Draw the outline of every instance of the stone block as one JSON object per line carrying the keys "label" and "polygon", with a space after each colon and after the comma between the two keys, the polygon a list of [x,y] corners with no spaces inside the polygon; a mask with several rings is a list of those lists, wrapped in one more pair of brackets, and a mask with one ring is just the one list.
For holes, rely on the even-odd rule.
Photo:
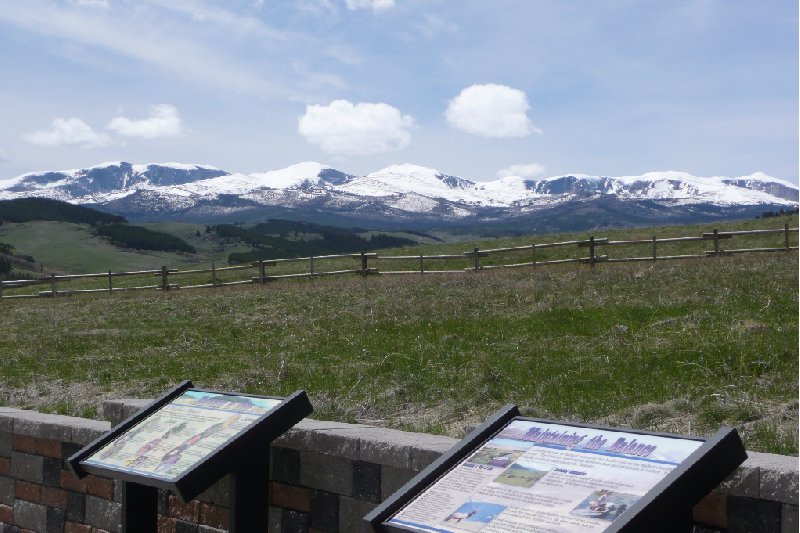
{"label": "stone block", "polygon": [[782,504],[774,502],[743,497],[728,496],[728,526],[727,533],[779,533],[781,530]]}
{"label": "stone block", "polygon": [[16,484],[14,478],[4,477],[0,477],[0,504],[13,505],[16,498],[15,490]]}
{"label": "stone block", "polygon": [[13,428],[13,424],[14,418],[17,413],[22,412],[22,410],[6,407],[0,406],[0,433],[11,433]]}
{"label": "stone block", "polygon": [[226,475],[213,484],[196,498],[201,501],[212,503],[218,505],[226,506],[229,504],[230,476]]}
{"label": "stone block", "polygon": [[375,504],[347,497],[340,497],[339,516],[339,529],[341,532],[356,533],[373,533],[371,528],[363,519],[364,516],[374,509]]}
{"label": "stone block", "polygon": [[10,458],[13,450],[12,445],[12,433],[9,431],[0,431],[0,457]]}
{"label": "stone block", "polygon": [[381,465],[364,461],[357,460],[353,462],[353,488],[351,496],[355,498],[375,503],[381,502]]}
{"label": "stone block", "polygon": [[797,533],[800,529],[800,521],[798,518],[798,506],[794,505],[785,504],[782,506],[781,529],[781,533]]}
{"label": "stone block", "polygon": [[42,483],[47,486],[56,487],[60,486],[61,481],[62,461],[60,458],[56,458],[44,457],[42,463]]}
{"label": "stone block", "polygon": [[711,493],[701,500],[692,510],[693,521],[707,526],[712,526],[723,529],[727,528],[727,495],[718,493]]}
{"label": "stone block", "polygon": [[99,497],[87,495],[86,499],[85,522],[97,528],[109,531],[118,531],[121,520],[121,504]]}
{"label": "stone block", "polygon": [[316,453],[303,451],[301,455],[301,465],[300,480],[301,484],[308,487],[346,495],[352,494],[352,471],[353,465],[351,460]]}
{"label": "stone block", "polygon": [[85,493],[86,491],[87,478],[79,479],[77,477],[73,472],[62,469],[59,474],[59,486],[63,489],[76,492]]}
{"label": "stone block", "polygon": [[199,527],[197,523],[188,522],[180,519],[175,519],[175,533],[198,533],[198,529]]}
{"label": "stone block", "polygon": [[15,525],[38,532],[44,532],[46,529],[47,515],[47,509],[45,506],[23,500],[17,500],[13,505],[14,521]]}
{"label": "stone block", "polygon": [[114,481],[111,479],[92,475],[85,477],[87,493],[91,495],[100,497],[109,500],[114,500]]}
{"label": "stone block", "polygon": [[67,464],[67,460],[81,449],[84,447],[80,444],[74,443],[62,443],[61,452],[62,450],[61,458],[65,468]]}
{"label": "stone block", "polygon": [[280,483],[272,482],[270,487],[271,505],[300,512],[307,513],[311,511],[311,497],[312,493],[311,489]]}
{"label": "stone block", "polygon": [[66,519],[73,522],[80,523],[85,520],[86,496],[84,494],[73,492],[67,492],[67,505],[65,511]]}
{"label": "stone block", "polygon": [[29,482],[41,484],[43,481],[43,471],[44,457],[17,452],[12,452],[11,463],[12,477]]}
{"label": "stone block", "polygon": [[41,503],[47,506],[64,510],[67,508],[68,500],[68,492],[62,489],[53,487],[43,486],[41,488]]}
{"label": "stone block", "polygon": [[227,533],[227,530],[224,528],[221,529],[201,524],[201,525],[198,526],[197,532],[200,533]]}
{"label": "stone block", "polygon": [[200,509],[200,502],[196,500],[193,500],[186,503],[181,502],[176,496],[169,497],[169,516],[182,520],[196,523],[199,521]]}
{"label": "stone block", "polygon": [[[0,504],[0,524],[7,524],[9,525],[13,523],[13,507],[5,504]],[[1,527],[0,531],[4,531]]]}
{"label": "stone block", "polygon": [[229,512],[228,508],[218,505],[202,502],[201,501],[200,510],[200,521],[201,525],[209,526],[220,529],[228,529],[229,525]]}
{"label": "stone block", "polygon": [[[759,496],[763,499],[794,505],[798,505],[798,492],[800,489],[800,484],[798,480],[798,470],[760,468],[760,492]],[[795,464],[797,460],[795,457]]]}
{"label": "stone block", "polygon": [[35,503],[42,503],[41,498],[41,492],[42,486],[38,484],[30,483],[22,481],[16,481],[15,494],[16,499],[24,500]]}
{"label": "stone block", "polygon": [[734,496],[757,498],[759,493],[760,477],[760,467],[743,464],[727,477],[714,491]]}
{"label": "stone block", "polygon": [[748,458],[741,467],[748,468],[759,468],[759,492],[757,496],[763,499],[798,505],[798,462],[797,457],[792,457],[766,453],[748,452]]}
{"label": "stone block", "polygon": [[61,533],[64,531],[65,523],[65,512],[61,509],[48,507],[46,513],[46,533]]}
{"label": "stone block", "polygon": [[49,439],[61,441],[71,441],[72,426],[75,421],[75,417],[69,417],[61,415],[44,414],[33,411],[23,411],[14,418],[13,429],[14,433],[18,435],[25,435],[38,438]]}
{"label": "stone block", "polygon": [[69,521],[66,521],[65,526],[64,533],[92,533],[92,527],[87,525]]}
{"label": "stone block", "polygon": [[32,454],[38,454],[36,450],[36,438],[26,435],[12,434],[12,446],[14,451]]}
{"label": "stone block", "polygon": [[59,441],[51,439],[36,439],[35,446],[35,453],[44,457],[61,459],[62,455],[62,443]]}
{"label": "stone block", "polygon": [[309,514],[290,510],[282,510],[280,533],[308,533],[309,525]]}
{"label": "stone block", "polygon": [[108,400],[103,403],[102,412],[103,418],[109,422],[113,428],[126,419],[135,414],[154,401],[151,399],[117,399],[115,400]]}
{"label": "stone block", "polygon": [[69,442],[80,445],[82,447],[94,441],[110,431],[111,427],[110,423],[106,421],[84,419],[78,418],[73,426],[71,438]]}
{"label": "stone block", "polygon": [[122,411],[123,421],[131,417],[147,407],[155,400],[152,399],[129,399],[123,401],[123,409]]}
{"label": "stone block", "polygon": [[316,491],[313,493],[311,501],[310,529],[325,533],[335,533],[339,531],[339,495],[323,491]]}
{"label": "stone block", "polygon": [[416,473],[409,469],[402,468],[398,468],[382,465],[381,468],[381,501],[385,500],[391,495],[413,478]]}
{"label": "stone block", "polygon": [[410,468],[411,462],[412,448],[399,442],[390,442],[374,439],[366,439],[361,442],[359,457],[360,460],[399,468]]}
{"label": "stone block", "polygon": [[274,507],[269,507],[268,526],[268,533],[281,533],[282,515],[282,509]]}
{"label": "stone block", "polygon": [[271,480],[294,485],[299,484],[300,480],[300,451],[298,450],[274,445],[271,449],[271,471],[270,478]]}

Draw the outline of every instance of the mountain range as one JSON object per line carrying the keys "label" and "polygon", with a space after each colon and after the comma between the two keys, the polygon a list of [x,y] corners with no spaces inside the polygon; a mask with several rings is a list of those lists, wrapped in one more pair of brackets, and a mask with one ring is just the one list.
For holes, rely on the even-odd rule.
{"label": "mountain range", "polygon": [[477,182],[424,167],[408,164],[394,165],[366,175],[353,175],[319,163],[304,162],[279,170],[248,174],[232,173],[206,165],[171,163],[138,165],[125,162],[112,162],[81,169],[29,173],[0,183],[0,200],[24,197],[45,197],[97,208],[135,220],[253,221],[279,217],[349,225],[366,223],[375,228],[398,227],[497,225],[513,228],[523,225],[527,231],[545,231],[627,225],[698,222],[717,219],[754,216],[766,211],[797,208],[798,185],[760,173],[737,177],[696,177],[683,172],[668,171],[621,177],[568,175],[537,179],[509,176],[488,182]]}

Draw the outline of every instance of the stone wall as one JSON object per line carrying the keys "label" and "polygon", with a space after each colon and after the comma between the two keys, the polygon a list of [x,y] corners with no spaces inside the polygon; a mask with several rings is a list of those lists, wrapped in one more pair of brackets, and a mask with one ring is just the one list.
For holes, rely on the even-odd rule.
{"label": "stone wall", "polygon": [[[363,425],[305,420],[273,444],[270,495],[270,533],[356,533],[369,530],[361,520],[364,515],[456,442],[451,438],[390,430]],[[112,480],[90,475],[79,482],[66,467],[66,458],[148,403],[143,400],[123,400],[106,403],[104,413],[109,423],[0,407],[0,533],[55,532],[82,533],[117,532],[121,515],[121,488]],[[744,464],[693,510],[698,532],[798,532],[798,458],[752,452]],[[159,532],[222,533],[227,527],[227,482],[224,478],[187,505],[165,491],[159,493]]]}

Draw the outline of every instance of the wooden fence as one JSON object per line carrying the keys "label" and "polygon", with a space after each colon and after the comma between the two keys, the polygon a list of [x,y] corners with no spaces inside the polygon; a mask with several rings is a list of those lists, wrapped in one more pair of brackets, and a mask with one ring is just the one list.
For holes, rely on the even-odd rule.
{"label": "wooden fence", "polygon": [[[218,267],[214,264],[208,269],[171,269],[164,265],[161,269],[129,272],[109,272],[86,274],[58,275],[54,273],[37,279],[4,281],[0,282],[0,299],[67,296],[82,293],[112,293],[122,291],[153,290],[166,291],[180,289],[211,288],[245,284],[262,284],[272,280],[354,274],[365,276],[370,275],[434,274],[514,268],[534,268],[558,264],[581,263],[593,267],[598,263],[611,263],[671,260],[712,257],[743,253],[797,251],[799,246],[792,246],[792,237],[799,230],[786,224],[784,228],[735,231],[715,231],[694,236],[623,240],[613,240],[591,236],[587,239],[550,243],[533,243],[523,246],[489,249],[474,248],[460,254],[391,256],[374,253],[356,253],[256,261],[245,265]],[[737,236],[770,235],[783,235],[781,246],[730,249],[722,247],[723,243]],[[658,255],[660,247],[669,243],[684,243],[694,241],[711,241],[713,249],[701,253],[670,255]],[[647,251],[634,257],[611,257],[607,254],[598,254],[598,249],[612,248],[617,246],[640,247]],[[58,289],[59,283],[91,279],[108,281],[102,287],[65,290]],[[505,264],[482,264],[482,259],[511,253],[526,254],[525,261]],[[576,247],[579,256],[553,259],[540,256],[546,249]],[[127,286],[115,285],[114,278],[143,277],[154,281],[143,285]],[[334,270],[320,270],[320,263],[334,260],[355,262],[354,268],[342,268]],[[380,269],[375,266],[378,262],[414,264],[414,268],[400,270]],[[8,294],[9,290],[29,287],[37,285],[49,285],[49,290],[20,294]],[[194,276],[196,280],[198,275],[210,275],[210,283],[195,283],[190,280],[183,285],[176,282],[181,276]],[[251,271],[249,276],[231,281],[220,280],[221,275],[238,271]],[[280,266],[299,263],[308,265],[299,272],[280,273]],[[440,268],[450,262],[461,263],[460,268]],[[428,268],[432,263],[439,268]]]}

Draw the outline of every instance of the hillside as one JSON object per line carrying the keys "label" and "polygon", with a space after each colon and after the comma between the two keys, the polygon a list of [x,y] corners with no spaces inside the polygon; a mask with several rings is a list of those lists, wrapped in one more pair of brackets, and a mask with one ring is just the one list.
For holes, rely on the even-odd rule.
{"label": "hillside", "polygon": [[[200,387],[282,395],[302,387],[310,393],[317,418],[354,421],[457,435],[503,403],[517,402],[525,415],[603,423],[676,433],[709,434],[721,424],[736,425],[750,450],[797,454],[798,292],[798,254],[773,253],[654,263],[551,266],[547,268],[419,276],[379,276],[273,282],[268,285],[180,291],[86,295],[70,298],[2,301],[0,353],[11,354],[0,378],[0,403],[68,413],[90,414],[105,396],[153,397],[180,380],[191,379]],[[427,253],[529,242],[532,236],[509,240],[424,246]],[[641,229],[639,237],[695,234],[709,227]],[[752,228],[759,220],[720,229]],[[545,241],[567,240],[569,235],[550,235]],[[798,224],[795,216],[773,222]]]}

